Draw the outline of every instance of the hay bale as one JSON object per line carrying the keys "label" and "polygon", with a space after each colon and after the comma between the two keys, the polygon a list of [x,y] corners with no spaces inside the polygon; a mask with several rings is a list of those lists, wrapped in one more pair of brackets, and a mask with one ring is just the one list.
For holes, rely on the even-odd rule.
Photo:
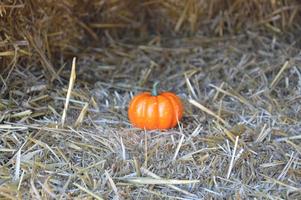
{"label": "hay bale", "polygon": [[59,0],[35,0],[25,1],[21,0],[15,1],[5,0],[0,3],[0,38],[1,42],[0,51],[0,63],[4,68],[9,69],[18,63],[38,65],[42,64],[45,71],[56,77],[54,68],[62,64],[57,60],[81,52],[90,45],[95,44],[101,46],[108,42],[105,32],[116,39],[129,38],[133,41],[153,35],[163,35],[168,36],[195,33],[201,31],[208,35],[217,35],[222,36],[227,33],[232,34],[245,29],[260,25],[273,31],[280,32],[290,27],[300,26],[296,23],[300,17],[300,3],[296,0],[289,1],[265,0],[252,0],[248,1],[238,0],[231,0],[223,1],[219,0],[205,1],[190,0],[186,1],[176,0],[159,1],[119,0],[104,1],[96,0],[77,1]]}

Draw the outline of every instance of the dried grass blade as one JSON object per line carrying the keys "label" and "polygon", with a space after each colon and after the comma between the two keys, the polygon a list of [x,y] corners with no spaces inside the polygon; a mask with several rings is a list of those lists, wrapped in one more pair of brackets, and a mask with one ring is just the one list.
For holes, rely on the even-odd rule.
{"label": "dried grass blade", "polygon": [[242,96],[238,94],[234,94],[225,90],[220,87],[218,87],[214,85],[210,84],[210,86],[217,90],[217,91],[229,96],[230,96],[236,99],[242,103],[246,105],[251,106],[251,104]]}
{"label": "dried grass blade", "polygon": [[257,143],[259,143],[263,141],[270,132],[272,130],[270,128],[266,128],[267,126],[267,124],[265,123],[260,133],[255,141]]}
{"label": "dried grass blade", "polygon": [[289,61],[286,61],[276,76],[273,80],[270,85],[270,89],[272,90],[276,85],[280,79],[280,78],[282,74],[290,65],[289,66]]}
{"label": "dried grass blade", "polygon": [[272,182],[273,183],[283,186],[291,190],[292,191],[301,191],[301,188],[298,188],[287,184],[271,177],[267,176],[263,174],[259,174],[262,176],[266,179]]}
{"label": "dried grass blade", "polygon": [[65,103],[63,112],[62,117],[62,122],[61,120],[62,126],[64,126],[66,118],[68,108],[69,104],[69,102],[71,94],[75,81],[76,77],[76,73],[75,69],[76,65],[76,58],[74,57],[73,59],[71,73],[70,77],[68,90],[67,92],[66,101]]}
{"label": "dried grass blade", "polygon": [[[189,196],[196,197],[196,195],[191,193],[187,191],[177,187],[178,186],[172,185],[166,185],[166,186],[175,190]],[[157,179],[161,179],[161,177],[155,174],[147,169],[143,167],[139,170],[145,174],[153,178]]]}
{"label": "dried grass blade", "polygon": [[186,17],[190,2],[191,1],[186,1],[186,3],[185,7],[182,12],[180,17],[177,22],[174,30],[176,31],[174,32],[178,32],[180,30],[181,26],[183,23]]}
{"label": "dried grass blade", "polygon": [[123,181],[128,182],[133,184],[137,184],[154,185],[174,185],[189,184],[198,183],[201,181],[197,180],[187,180],[169,179],[157,179],[149,177],[128,177],[126,178],[119,178],[117,179]]}
{"label": "dried grass blade", "polygon": [[236,136],[235,143],[232,156],[231,159],[230,164],[228,169],[227,178],[228,180],[230,177],[231,173],[234,163],[234,161],[236,153],[238,142],[238,138],[240,137]]}
{"label": "dried grass blade", "polygon": [[21,111],[23,112],[16,113],[10,116],[12,118],[20,118],[29,116],[33,113],[32,112],[31,110],[27,110],[25,111]]}
{"label": "dried grass blade", "polygon": [[110,175],[106,170],[105,173],[113,190],[115,194],[117,199],[121,199],[119,197],[119,195],[116,185]]}
{"label": "dried grass blade", "polygon": [[221,129],[222,129],[222,130],[230,140],[234,143],[235,142],[234,138],[234,134],[226,128],[220,124],[214,121],[215,124]]}
{"label": "dried grass blade", "polygon": [[193,105],[197,107],[208,114],[212,116],[223,123],[223,124],[227,124],[225,120],[224,120],[220,117],[214,113],[214,112],[202,105],[196,101],[192,99],[189,99],[189,102]]}
{"label": "dried grass blade", "polygon": [[14,181],[18,180],[20,176],[20,172],[21,158],[21,147],[16,154],[16,159],[15,168]]}
{"label": "dried grass blade", "polygon": [[172,160],[175,161],[177,157],[181,147],[184,140],[185,135],[183,134],[181,137],[176,149],[175,154],[174,152],[174,156]]}
{"label": "dried grass blade", "polygon": [[185,77],[186,83],[188,87],[191,92],[191,93],[196,100],[197,98],[197,96],[195,91],[191,84],[191,83],[188,77],[187,78],[187,73],[185,73]]}
{"label": "dried grass blade", "polygon": [[84,106],[81,111],[74,125],[75,127],[79,127],[82,123],[86,114],[88,109],[89,103],[85,103]]}
{"label": "dried grass blade", "polygon": [[181,160],[185,161],[186,160],[190,160],[194,158],[192,157],[193,155],[201,152],[205,152],[213,150],[217,150],[221,148],[219,147],[213,147],[211,148],[206,148],[200,149],[196,151],[189,153],[179,158],[179,160]]}

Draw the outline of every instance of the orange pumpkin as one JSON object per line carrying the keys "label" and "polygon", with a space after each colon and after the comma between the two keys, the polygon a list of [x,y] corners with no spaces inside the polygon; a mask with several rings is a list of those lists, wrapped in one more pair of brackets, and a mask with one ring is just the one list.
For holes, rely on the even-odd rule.
{"label": "orange pumpkin", "polygon": [[128,111],[128,116],[131,123],[136,127],[145,129],[149,130],[156,129],[166,129],[171,128],[176,126],[181,119],[183,115],[183,107],[180,98],[173,93],[169,92],[163,92],[158,95],[157,88],[158,83],[155,83],[153,87],[152,93],[148,92],[144,92],[134,97],[130,103]]}

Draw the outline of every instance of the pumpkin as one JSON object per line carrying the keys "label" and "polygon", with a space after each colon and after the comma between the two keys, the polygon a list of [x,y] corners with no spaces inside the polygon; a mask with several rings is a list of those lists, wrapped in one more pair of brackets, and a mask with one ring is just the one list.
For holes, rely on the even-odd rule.
{"label": "pumpkin", "polygon": [[171,92],[166,92],[158,93],[157,90],[158,81],[153,86],[152,92],[143,92],[135,96],[131,101],[129,105],[128,114],[129,119],[132,124],[136,127],[141,128],[148,130],[159,129],[167,129],[175,127],[181,119],[183,115],[183,108],[181,100],[178,96]]}

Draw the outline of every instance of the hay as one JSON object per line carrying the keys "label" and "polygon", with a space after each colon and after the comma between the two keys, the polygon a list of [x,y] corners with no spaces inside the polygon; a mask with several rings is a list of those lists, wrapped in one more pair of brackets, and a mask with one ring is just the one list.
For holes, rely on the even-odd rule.
{"label": "hay", "polygon": [[[91,0],[84,4],[79,1],[38,1],[7,0],[0,3],[0,60],[2,68],[0,106],[0,199],[7,199],[187,199],[221,199],[226,198],[249,199],[301,199],[301,176],[300,111],[301,73],[299,67],[301,63],[300,42],[294,31],[301,30],[298,22],[300,4],[296,1],[267,1],[253,0],[246,2],[237,0],[221,1],[101,1]],[[164,132],[135,129],[129,123],[127,117],[127,106],[132,96],[141,91],[149,89],[153,82],[160,80],[162,89],[173,91],[181,96],[185,105],[185,117],[178,127]],[[72,57],[76,57],[76,63],[71,64]]]}
{"label": "hay", "polygon": [[[126,199],[136,197],[141,199],[162,198],[178,199],[221,198],[274,198],[296,199],[300,198],[300,158],[301,148],[299,140],[300,120],[299,107],[300,77],[300,50],[294,46],[277,37],[263,36],[250,32],[246,35],[239,35],[234,38],[211,42],[209,38],[197,39],[211,45],[202,48],[189,38],[165,42],[176,45],[161,49],[117,46],[120,54],[109,53],[107,58],[101,63],[92,57],[77,63],[77,78],[72,89],[64,127],[60,127],[61,117],[66,99],[70,70],[62,70],[61,75],[64,85],[49,85],[38,69],[31,71],[17,67],[11,73],[14,85],[9,85],[10,95],[1,100],[2,109],[0,173],[1,180],[0,193],[4,198],[12,199],[47,198],[84,198],[109,199],[113,198]],[[181,127],[165,132],[153,131],[144,131],[130,127],[126,115],[127,105],[133,93],[150,88],[152,82],[160,79],[163,89],[176,91],[185,102],[186,112]],[[208,114],[206,110],[197,108],[189,99],[202,105],[212,112]],[[91,78],[91,74],[98,77],[98,83],[86,82]],[[140,79],[146,80],[147,84],[136,86]],[[47,87],[34,87],[46,83]],[[222,125],[219,118],[228,123]],[[33,87],[40,90],[27,90]],[[149,75],[147,66],[152,70]],[[117,57],[113,63],[111,57]],[[95,66],[89,67],[92,62]]]}
{"label": "hay", "polygon": [[5,0],[0,3],[0,42],[1,67],[8,71],[19,63],[29,63],[29,65],[41,65],[48,77],[52,81],[59,78],[56,70],[62,66],[66,59],[70,59],[75,55],[79,56],[90,46],[98,47],[108,45],[115,39],[122,39],[137,43],[143,41],[149,36],[160,35],[171,36],[192,34],[201,32],[210,35],[216,35],[233,34],[249,28],[260,27],[267,30],[279,33],[288,29],[294,29],[299,26],[300,16],[300,3],[296,0],[286,0],[282,1],[272,0],[252,0],[248,1],[236,0],[219,1],[221,0],[204,1],[190,0],[186,1],[174,0],[162,1],[118,0],[114,1],[90,0],[84,2],[80,1],[56,0],[45,1],[41,0],[32,0],[28,1],[18,0],[14,1]]}

